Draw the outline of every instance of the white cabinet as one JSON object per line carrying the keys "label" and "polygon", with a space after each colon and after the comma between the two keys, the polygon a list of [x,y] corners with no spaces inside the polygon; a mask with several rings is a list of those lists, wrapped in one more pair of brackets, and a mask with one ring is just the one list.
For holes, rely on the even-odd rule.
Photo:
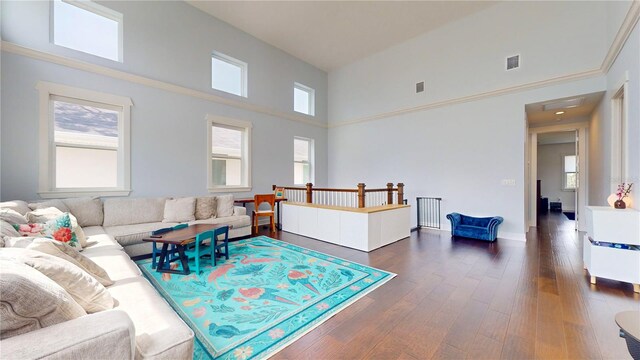
{"label": "white cabinet", "polygon": [[[633,283],[635,292],[640,292],[640,212],[634,209],[616,209],[608,207],[597,207],[593,206],[587,208],[587,232],[583,239],[583,256],[584,266],[589,272],[592,284],[596,284],[596,277],[600,277],[620,281]],[[615,248],[601,243],[618,244],[631,249]]]}

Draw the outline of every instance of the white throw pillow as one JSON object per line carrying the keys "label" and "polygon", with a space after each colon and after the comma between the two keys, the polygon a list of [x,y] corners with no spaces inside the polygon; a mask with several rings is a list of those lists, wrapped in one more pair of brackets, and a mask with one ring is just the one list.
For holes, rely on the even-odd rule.
{"label": "white throw pillow", "polygon": [[63,259],[79,267],[91,275],[104,286],[109,286],[113,284],[113,282],[105,270],[90,259],[79,252],[74,248],[64,243],[56,241],[52,239],[44,238],[37,238],[31,240],[25,247],[31,250],[35,250],[44,253]]}
{"label": "white throw pillow", "polygon": [[1,208],[0,211],[0,220],[4,220],[10,224],[25,224],[27,223],[27,219],[21,214],[14,210],[7,208]]}
{"label": "white throw pillow", "polygon": [[28,205],[31,210],[54,207],[59,209],[60,211],[65,212],[69,212],[69,208],[64,204],[62,200],[56,199],[51,199],[53,200],[42,201],[44,202],[29,203]]}
{"label": "white throw pillow", "polygon": [[26,202],[22,200],[13,200],[15,201],[10,201],[0,202],[0,208],[8,208],[17,212],[22,215],[23,215],[27,212],[31,211],[31,210]]}
{"label": "white throw pillow", "polygon": [[18,236],[4,237],[4,247],[9,248],[25,248],[31,244],[38,237],[32,237],[20,236],[18,233]]}
{"label": "white throw pillow", "polygon": [[233,195],[226,195],[222,196],[216,196],[217,208],[216,213],[218,217],[224,217],[233,216],[234,203],[234,199]]}
{"label": "white throw pillow", "polygon": [[206,197],[196,197],[195,220],[201,220],[208,219],[216,217],[216,198],[211,196]]}
{"label": "white throw pillow", "polygon": [[[0,291],[2,298],[0,305],[0,312],[2,316],[0,323],[0,339],[4,339],[74,319],[87,314],[82,307],[60,286],[43,274],[29,266],[15,261],[0,260]],[[0,253],[6,250],[0,249]]]}
{"label": "white throw pillow", "polygon": [[166,200],[164,210],[164,217],[163,222],[171,222],[175,223],[194,221],[195,219],[195,207],[196,201],[194,197],[187,197],[185,198],[170,199]]}
{"label": "white throw pillow", "polygon": [[1,230],[0,234],[3,238],[5,237],[9,238],[10,237],[20,237],[19,233],[12,225],[5,221],[0,219],[0,230]]}
{"label": "white throw pillow", "polygon": [[[34,210],[25,214],[25,216],[29,223],[45,223],[48,221],[55,219],[64,213],[54,206],[49,208],[42,208]],[[81,247],[83,248],[87,246],[87,239],[85,234],[78,222],[77,218],[73,214],[69,213],[70,221],[71,219],[72,230],[75,234],[78,241]]]}
{"label": "white throw pillow", "polygon": [[37,270],[51,279],[59,285],[88,313],[93,313],[114,308],[114,301],[110,293],[98,281],[85,271],[70,262],[61,259],[41,252],[28,249],[10,248],[5,248],[0,251],[0,259],[13,260],[23,263]]}

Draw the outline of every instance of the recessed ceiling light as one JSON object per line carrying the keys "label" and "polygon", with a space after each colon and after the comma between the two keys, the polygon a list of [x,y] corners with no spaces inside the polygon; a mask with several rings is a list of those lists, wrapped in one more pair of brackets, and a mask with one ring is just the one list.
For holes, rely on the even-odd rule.
{"label": "recessed ceiling light", "polygon": [[557,115],[561,115],[565,113],[565,111],[558,111],[554,113]]}

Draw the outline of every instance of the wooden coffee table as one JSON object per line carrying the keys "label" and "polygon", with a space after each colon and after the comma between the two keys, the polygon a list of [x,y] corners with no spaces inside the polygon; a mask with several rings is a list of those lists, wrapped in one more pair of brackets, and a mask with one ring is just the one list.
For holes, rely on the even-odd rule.
{"label": "wooden coffee table", "polygon": [[[158,237],[148,237],[143,239],[144,242],[153,242],[157,244],[162,244],[162,247],[156,271],[160,272],[185,275],[189,274],[188,258],[184,251],[187,245],[195,241],[196,236],[203,232],[212,230],[220,227],[227,226],[231,229],[232,226],[221,224],[195,224],[182,229],[174,230],[163,234]],[[178,257],[173,259],[169,257],[169,245],[174,245],[178,253]],[[180,260],[183,270],[170,269],[170,262]]]}

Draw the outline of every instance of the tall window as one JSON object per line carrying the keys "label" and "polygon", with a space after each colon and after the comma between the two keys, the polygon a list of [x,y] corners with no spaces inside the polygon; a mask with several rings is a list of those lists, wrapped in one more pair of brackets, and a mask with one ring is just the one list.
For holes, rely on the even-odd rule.
{"label": "tall window", "polygon": [[305,114],[309,115],[314,116],[315,108],[315,90],[311,88],[304,85],[298,83],[294,83],[294,111]]}
{"label": "tall window", "polygon": [[212,53],[212,88],[218,90],[247,98],[247,63],[217,52]]}
{"label": "tall window", "polygon": [[90,1],[60,0],[54,0],[52,4],[53,18],[53,34],[52,39],[54,44],[94,55],[116,61],[122,61],[123,35],[123,15],[108,8]]}
{"label": "tall window", "polygon": [[294,137],[294,185],[305,185],[306,183],[313,182],[313,140],[299,137]]}
{"label": "tall window", "polygon": [[46,197],[84,195],[89,193],[99,195],[128,195],[130,190],[129,165],[129,123],[131,100],[127,98],[54,84],[41,82],[37,85],[40,92],[41,121],[40,180],[40,195]]}
{"label": "tall window", "polygon": [[611,183],[613,190],[620,183],[629,181],[628,177],[628,152],[627,103],[626,99],[627,85],[626,81],[612,97],[612,145],[611,154],[612,158],[611,165]]}
{"label": "tall window", "polygon": [[241,191],[250,190],[250,155],[251,123],[207,115],[208,137],[208,146],[209,152],[208,163],[208,187],[210,191]]}
{"label": "tall window", "polygon": [[578,184],[577,173],[577,159],[576,155],[567,155],[563,157],[563,190],[575,190]]}

